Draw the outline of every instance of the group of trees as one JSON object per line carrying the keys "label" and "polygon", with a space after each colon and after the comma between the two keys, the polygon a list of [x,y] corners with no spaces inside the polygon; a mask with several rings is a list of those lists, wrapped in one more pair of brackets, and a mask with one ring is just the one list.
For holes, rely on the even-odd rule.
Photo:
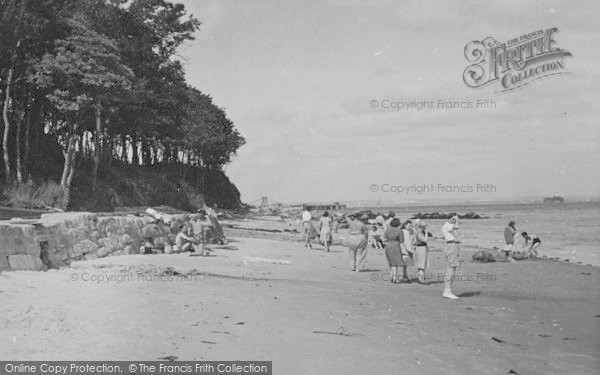
{"label": "group of trees", "polygon": [[65,194],[64,206],[68,206],[72,181],[80,158],[91,160],[92,185],[97,185],[98,171],[110,165],[114,159],[135,166],[186,166],[218,170],[229,162],[244,140],[222,109],[214,105],[211,98],[186,83],[182,65],[177,56],[177,48],[192,38],[201,23],[186,13],[184,6],[163,0],[0,0],[0,101],[2,112],[2,146],[3,182],[8,185],[22,184],[31,178],[31,167],[37,158],[41,158],[39,142],[41,136],[52,136],[65,157],[60,182]]}

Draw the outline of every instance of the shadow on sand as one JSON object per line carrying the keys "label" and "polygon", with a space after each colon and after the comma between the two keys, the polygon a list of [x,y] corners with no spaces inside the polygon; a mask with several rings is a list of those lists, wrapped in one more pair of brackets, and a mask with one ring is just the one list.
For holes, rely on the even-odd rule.
{"label": "shadow on sand", "polygon": [[468,297],[478,296],[482,293],[480,292],[466,292],[458,295],[458,297],[464,298],[463,297],[467,298]]}

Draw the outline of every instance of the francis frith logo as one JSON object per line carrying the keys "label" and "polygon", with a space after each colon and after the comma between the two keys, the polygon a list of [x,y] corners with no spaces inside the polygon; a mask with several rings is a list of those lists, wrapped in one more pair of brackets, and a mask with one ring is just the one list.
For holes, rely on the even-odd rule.
{"label": "francis frith logo", "polygon": [[501,91],[506,91],[521,87],[541,78],[568,73],[565,67],[564,58],[572,55],[569,51],[559,48],[555,37],[558,32],[557,27],[542,29],[511,39],[502,44],[490,36],[480,41],[473,41],[466,45],[464,52],[466,58],[471,64],[464,70],[463,79],[466,85],[473,88],[478,88],[498,81]]}

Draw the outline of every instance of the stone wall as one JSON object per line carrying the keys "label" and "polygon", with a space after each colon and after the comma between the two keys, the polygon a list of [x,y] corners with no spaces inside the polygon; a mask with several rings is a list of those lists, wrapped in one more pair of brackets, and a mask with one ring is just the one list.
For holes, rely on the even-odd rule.
{"label": "stone wall", "polygon": [[[55,213],[42,215],[41,219],[33,221],[0,221],[0,270],[41,270],[45,268],[55,268],[68,265],[73,261],[92,259],[115,255],[137,254],[145,239],[151,238],[155,244],[169,242],[168,236],[172,235],[171,229],[157,226],[154,219],[146,216],[100,216],[92,213],[78,212],[76,213]],[[173,228],[186,219],[186,215],[178,215],[173,218]]]}

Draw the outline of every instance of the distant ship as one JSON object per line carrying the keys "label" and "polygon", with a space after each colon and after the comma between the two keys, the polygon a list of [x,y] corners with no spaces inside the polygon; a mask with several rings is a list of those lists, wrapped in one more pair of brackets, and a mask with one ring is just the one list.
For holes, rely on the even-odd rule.
{"label": "distant ship", "polygon": [[553,197],[548,197],[544,198],[544,203],[562,203],[564,202],[564,198],[560,196],[551,196]]}

